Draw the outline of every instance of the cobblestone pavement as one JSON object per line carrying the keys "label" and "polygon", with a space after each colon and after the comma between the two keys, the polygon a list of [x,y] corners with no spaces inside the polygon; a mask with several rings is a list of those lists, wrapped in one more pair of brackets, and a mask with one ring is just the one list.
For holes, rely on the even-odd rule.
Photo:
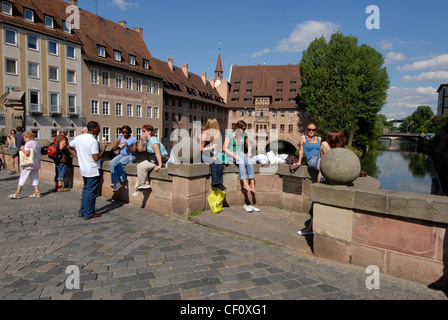
{"label": "cobblestone pavement", "polygon": [[[25,198],[14,200],[7,196],[16,190],[18,175],[10,176],[7,171],[0,171],[0,300],[33,300],[40,299],[63,300],[133,300],[142,299],[165,300],[235,300],[239,299],[286,300],[306,299],[317,300],[415,300],[447,300],[445,294],[415,283],[381,275],[379,289],[366,289],[366,270],[353,266],[340,265],[308,255],[260,241],[201,226],[190,221],[183,221],[155,214],[146,209],[102,198],[97,198],[97,210],[103,216],[86,221],[77,216],[80,200],[80,191],[74,190],[64,193],[54,193],[52,184],[41,182],[40,188],[43,196],[39,199]],[[67,280],[76,273],[66,273],[66,268],[73,265],[80,269],[80,289],[69,289]],[[23,196],[31,195],[33,191],[29,181],[22,192]]]}

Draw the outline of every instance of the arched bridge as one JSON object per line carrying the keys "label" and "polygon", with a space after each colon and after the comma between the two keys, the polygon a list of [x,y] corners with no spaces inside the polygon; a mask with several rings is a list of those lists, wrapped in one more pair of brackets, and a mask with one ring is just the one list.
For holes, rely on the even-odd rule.
{"label": "arched bridge", "polygon": [[399,139],[406,139],[411,140],[418,141],[422,138],[420,134],[416,134],[400,133],[385,133],[379,138],[388,139],[392,141]]}

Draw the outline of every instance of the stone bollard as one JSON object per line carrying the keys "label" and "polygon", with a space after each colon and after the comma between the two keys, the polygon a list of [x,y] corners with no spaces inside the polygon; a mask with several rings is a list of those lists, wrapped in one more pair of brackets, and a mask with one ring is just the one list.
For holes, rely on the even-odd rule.
{"label": "stone bollard", "polygon": [[344,148],[335,148],[325,153],[321,160],[320,164],[320,168],[321,172],[324,177],[330,184],[339,185],[348,185],[352,183],[359,175],[361,168],[360,160],[353,152],[348,149]]}

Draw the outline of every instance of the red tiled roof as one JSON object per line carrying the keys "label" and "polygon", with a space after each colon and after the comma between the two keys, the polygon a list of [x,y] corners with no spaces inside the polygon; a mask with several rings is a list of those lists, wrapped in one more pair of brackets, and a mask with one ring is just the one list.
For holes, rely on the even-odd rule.
{"label": "red tiled roof", "polygon": [[[62,26],[64,21],[68,19],[69,15],[65,13],[66,8],[69,4],[60,0],[6,0],[13,4],[13,16],[9,16],[5,14],[0,14],[0,21],[19,27],[21,27],[51,36],[80,44],[80,40],[74,32],[70,34],[63,31]],[[34,22],[29,22],[24,19],[24,8],[32,9],[35,13],[34,18]],[[45,15],[52,16],[54,20],[54,29],[49,28],[44,25]]]}
{"label": "red tiled roof", "polygon": [[164,79],[164,89],[167,94],[187,99],[192,99],[206,103],[218,105],[224,107],[225,105],[217,90],[211,86],[210,82],[206,80],[206,86],[201,77],[195,74],[189,72],[187,78],[182,69],[174,65],[172,72],[168,63],[152,57],[150,63],[154,69],[154,71],[161,75]]}
{"label": "red tiled roof", "polygon": [[[254,97],[271,97],[271,107],[286,108],[286,107],[297,106],[296,102],[290,102],[289,100],[297,97],[298,91],[301,84],[300,79],[300,69],[299,65],[287,64],[289,65],[275,65],[239,66],[235,65],[232,67],[231,84],[231,90],[228,103],[229,107],[237,107],[241,106],[245,107],[254,106]],[[282,98],[283,102],[275,102],[275,98]],[[251,98],[251,102],[244,102],[244,98]],[[239,98],[239,101],[232,101],[232,98]],[[239,92],[235,94],[233,90],[238,90]],[[246,94],[247,89],[252,91]],[[277,92],[280,88],[283,92]],[[289,91],[295,89],[295,93]],[[247,83],[252,81],[252,85]],[[295,83],[290,82],[295,81]]]}

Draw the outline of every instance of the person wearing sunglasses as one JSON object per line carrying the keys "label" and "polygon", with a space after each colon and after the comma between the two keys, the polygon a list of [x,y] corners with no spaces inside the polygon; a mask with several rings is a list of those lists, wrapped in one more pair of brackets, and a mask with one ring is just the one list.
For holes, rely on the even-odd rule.
{"label": "person wearing sunglasses", "polygon": [[309,167],[319,171],[319,162],[321,150],[321,138],[317,136],[317,124],[312,121],[307,124],[307,133],[301,136],[300,140],[299,155],[298,162],[293,164],[291,168],[294,172],[301,165],[304,154],[307,161],[308,168]]}
{"label": "person wearing sunglasses", "polygon": [[113,151],[120,150],[120,153],[116,156],[110,161],[110,166],[112,187],[114,188],[114,192],[117,192],[121,188],[122,184],[126,179],[125,172],[125,168],[128,163],[136,161],[135,153],[137,152],[137,139],[131,135],[132,129],[126,125],[121,128],[121,135],[117,137],[117,139],[113,147]]}

